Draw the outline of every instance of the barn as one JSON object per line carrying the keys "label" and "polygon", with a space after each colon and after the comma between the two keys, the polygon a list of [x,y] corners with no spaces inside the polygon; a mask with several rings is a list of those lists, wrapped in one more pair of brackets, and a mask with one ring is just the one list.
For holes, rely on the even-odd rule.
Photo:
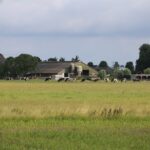
{"label": "barn", "polygon": [[58,75],[62,76],[63,77],[80,77],[97,76],[98,74],[98,72],[94,69],[90,67],[84,63],[80,61],[75,62],[69,61],[60,62],[56,61],[52,62],[51,61],[49,62],[42,62],[38,63],[37,67],[36,67],[35,71],[29,73],[31,76],[43,78],[52,76],[51,77]]}

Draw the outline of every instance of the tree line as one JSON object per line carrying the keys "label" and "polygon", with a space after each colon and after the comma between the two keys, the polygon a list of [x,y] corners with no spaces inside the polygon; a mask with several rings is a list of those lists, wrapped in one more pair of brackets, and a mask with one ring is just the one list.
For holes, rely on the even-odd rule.
{"label": "tree line", "polygon": [[41,59],[38,57],[27,54],[20,54],[19,56],[15,57],[9,57],[5,59],[4,63],[1,63],[0,66],[0,76],[1,78],[8,77],[25,76],[23,75],[29,72],[34,70],[37,65],[38,62],[41,62]]}
{"label": "tree line", "polygon": [[[87,65],[99,71],[99,76],[103,77],[104,75],[109,73],[113,74],[113,76],[118,78],[127,77],[128,79],[129,75],[136,73],[143,73],[150,74],[150,45],[148,44],[143,44],[139,49],[139,57],[136,61],[136,65],[134,67],[134,63],[131,61],[128,62],[124,65],[126,66],[120,66],[118,62],[115,62],[113,66],[114,67],[109,67],[107,62],[103,60],[97,65],[94,65],[94,63],[90,61]],[[20,54],[19,56],[15,57],[9,57],[4,60],[3,56],[1,54],[0,57],[0,78],[8,77],[23,76],[29,72],[30,72],[34,71],[38,63],[43,61],[38,57],[27,54]],[[65,62],[65,58],[62,57],[59,59],[55,57],[53,57],[44,61],[59,62]],[[79,56],[76,56],[72,58],[71,61],[79,61]]]}
{"label": "tree line", "polygon": [[[112,68],[113,69],[112,74],[115,73],[113,74],[118,74],[118,78],[120,78],[122,76],[126,76],[130,74],[142,74],[140,73],[150,74],[150,44],[143,44],[139,49],[139,57],[136,61],[135,67],[134,64],[132,61],[127,62],[125,65],[126,66],[119,65],[119,63],[117,62],[115,62]],[[107,62],[103,60],[104,61],[101,61],[98,65],[94,65],[94,63],[90,61],[88,64],[90,67],[99,68],[101,69],[101,74],[105,74],[108,73],[106,69],[106,68],[110,68],[109,67]]]}
{"label": "tree line", "polygon": [[[36,69],[37,64],[40,62],[65,62],[65,58],[61,57],[62,58],[58,59],[55,57],[48,58],[47,60],[42,61],[39,57],[30,55],[31,54],[20,54],[19,56],[15,57],[9,57],[5,59],[3,55],[1,53],[0,56],[0,78],[3,79],[1,78],[11,77],[15,78],[16,77],[22,77],[26,75],[27,73],[32,72]],[[75,56],[71,61],[79,61],[79,56]]]}

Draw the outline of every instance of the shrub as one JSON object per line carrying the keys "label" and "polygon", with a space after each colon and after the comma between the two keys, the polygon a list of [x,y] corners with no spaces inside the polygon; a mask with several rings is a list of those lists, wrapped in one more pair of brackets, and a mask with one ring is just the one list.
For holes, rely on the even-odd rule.
{"label": "shrub", "polygon": [[99,77],[103,80],[106,76],[106,71],[104,70],[100,70],[99,73]]}
{"label": "shrub", "polygon": [[144,74],[150,74],[150,68],[148,68],[144,70]]}

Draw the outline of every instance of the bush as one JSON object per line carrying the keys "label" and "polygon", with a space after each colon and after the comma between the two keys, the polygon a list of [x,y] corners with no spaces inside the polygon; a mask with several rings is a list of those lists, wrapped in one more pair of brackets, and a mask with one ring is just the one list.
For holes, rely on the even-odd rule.
{"label": "bush", "polygon": [[106,76],[106,71],[105,70],[101,70],[100,69],[98,77],[99,76],[103,81]]}
{"label": "bush", "polygon": [[144,70],[144,74],[150,74],[150,68],[148,68]]}
{"label": "bush", "polygon": [[124,74],[123,70],[119,70],[117,67],[116,69],[114,69],[113,73],[113,77],[118,79],[122,79],[124,75]]}
{"label": "bush", "polygon": [[131,74],[132,74],[130,70],[131,69],[126,68],[123,70],[124,76],[124,78],[129,79],[131,79]]}
{"label": "bush", "polygon": [[113,74],[113,78],[116,78],[120,80],[124,78],[129,79],[131,79],[131,73],[130,69],[126,68],[122,70],[121,70],[117,68],[118,69],[114,69]]}

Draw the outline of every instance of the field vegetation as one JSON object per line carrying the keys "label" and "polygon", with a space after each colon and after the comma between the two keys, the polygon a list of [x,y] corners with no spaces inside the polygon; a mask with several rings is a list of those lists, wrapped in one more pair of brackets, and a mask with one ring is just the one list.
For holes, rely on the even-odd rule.
{"label": "field vegetation", "polygon": [[0,81],[0,149],[36,149],[69,150],[83,149],[84,150],[98,149],[119,150],[133,149],[138,150],[150,150],[150,83],[146,82],[132,83],[134,82],[120,83],[109,83],[99,82],[95,83],[91,82],[79,83],[81,82],[67,83],[46,82],[38,80],[33,81]]}

